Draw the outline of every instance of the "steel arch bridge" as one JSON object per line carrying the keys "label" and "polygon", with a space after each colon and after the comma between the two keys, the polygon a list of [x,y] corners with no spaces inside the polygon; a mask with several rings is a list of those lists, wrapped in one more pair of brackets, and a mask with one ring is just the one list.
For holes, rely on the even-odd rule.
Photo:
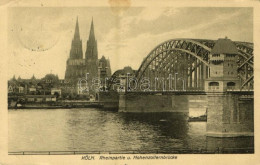
{"label": "steel arch bridge", "polygon": [[[157,87],[156,83],[158,83],[158,88],[163,88],[163,86],[168,86],[167,83],[159,84],[160,80],[157,79],[157,82],[152,82],[157,76],[166,83],[170,74],[175,80],[173,83],[174,88],[179,89],[193,89],[204,90],[204,80],[210,77],[209,55],[211,51],[215,44],[216,40],[192,39],[173,39],[164,42],[155,47],[146,57],[143,61],[141,65],[136,73],[136,78],[139,83],[143,79],[149,79],[150,83]],[[239,53],[237,64],[238,72],[237,71],[241,84],[241,89],[253,89],[254,79],[254,74],[253,67],[254,63],[253,54],[253,43],[234,41]]]}

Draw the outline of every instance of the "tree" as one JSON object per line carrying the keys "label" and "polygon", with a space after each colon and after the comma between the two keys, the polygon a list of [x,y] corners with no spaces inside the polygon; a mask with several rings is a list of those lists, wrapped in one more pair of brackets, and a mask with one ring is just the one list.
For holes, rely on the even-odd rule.
{"label": "tree", "polygon": [[59,92],[55,92],[54,95],[57,97],[55,98],[59,98],[60,95]]}

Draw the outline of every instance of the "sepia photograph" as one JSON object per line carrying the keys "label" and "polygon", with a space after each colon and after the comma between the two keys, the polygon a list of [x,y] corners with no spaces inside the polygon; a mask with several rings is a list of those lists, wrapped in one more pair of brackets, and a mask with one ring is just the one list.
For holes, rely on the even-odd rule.
{"label": "sepia photograph", "polygon": [[131,6],[131,0],[122,1],[124,7],[115,5],[115,1],[110,0],[112,7],[102,6],[43,6],[15,6],[6,8],[7,32],[6,83],[7,93],[3,93],[6,103],[8,156],[40,155],[78,155],[78,160],[121,160],[178,159],[182,155],[208,154],[233,156],[240,155],[254,155],[256,148],[255,138],[254,71],[254,7],[231,6],[227,7],[210,6],[206,7],[193,6]]}

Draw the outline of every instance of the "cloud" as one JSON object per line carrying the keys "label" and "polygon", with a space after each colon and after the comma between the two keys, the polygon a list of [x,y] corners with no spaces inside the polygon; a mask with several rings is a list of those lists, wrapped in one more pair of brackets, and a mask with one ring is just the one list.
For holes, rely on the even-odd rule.
{"label": "cloud", "polygon": [[[159,44],[167,40],[177,38],[192,38],[215,39],[221,38],[227,35],[232,39],[237,40],[242,37],[239,31],[243,26],[236,25],[236,18],[243,18],[244,13],[239,10],[234,12],[220,13],[206,19],[201,18],[197,23],[192,26],[186,26],[183,23],[173,28],[168,31],[162,31],[159,33],[155,33],[152,31],[145,31],[143,30],[138,33],[132,33],[131,29],[138,26],[145,27],[148,22],[136,21],[144,18],[136,17],[125,18],[121,20],[122,22],[120,28],[114,28],[107,34],[108,40],[107,44],[111,46],[112,49],[106,49],[105,52],[112,55],[111,62],[116,61],[112,66],[113,71],[122,68],[126,65],[131,65],[134,69],[138,69],[143,59],[147,56],[149,52]],[[159,16],[153,17],[153,19],[158,19],[159,17],[163,19],[163,14],[167,17],[170,15],[178,15],[181,10],[166,9],[168,10],[160,10],[163,11],[168,11],[166,12],[159,12],[162,14]],[[157,23],[159,29],[163,29],[164,24]],[[248,26],[252,28],[252,24]],[[146,12],[150,10],[147,8]],[[143,15],[143,11],[140,15]],[[173,16],[172,19],[176,19]],[[245,30],[249,28],[245,28]]]}
{"label": "cloud", "polygon": [[141,21],[153,21],[159,18],[159,17],[166,16],[168,17],[176,15],[178,12],[179,14],[180,9],[178,8],[166,8],[168,7],[164,8],[152,7],[146,7],[148,8],[143,8],[142,12],[137,16],[137,23],[139,23]]}
{"label": "cloud", "polygon": [[145,20],[146,21],[151,21],[156,19],[160,17],[165,9],[166,8],[157,8],[153,7],[155,8],[147,7],[149,8],[144,8],[140,14],[139,15],[137,19],[139,21]]}
{"label": "cloud", "polygon": [[[193,26],[186,28],[175,31],[175,33],[180,34],[188,34],[192,36],[192,32],[195,32],[199,30],[199,31],[203,31],[209,29],[214,26],[219,26],[219,27],[221,31],[221,27],[225,22],[226,21],[231,21],[233,18],[238,17],[242,14],[239,12],[235,12],[231,14],[220,14],[214,19],[210,20],[206,22],[206,21],[202,23],[199,23]],[[222,28],[226,28],[224,27],[222,27]],[[214,35],[213,33],[212,35]]]}

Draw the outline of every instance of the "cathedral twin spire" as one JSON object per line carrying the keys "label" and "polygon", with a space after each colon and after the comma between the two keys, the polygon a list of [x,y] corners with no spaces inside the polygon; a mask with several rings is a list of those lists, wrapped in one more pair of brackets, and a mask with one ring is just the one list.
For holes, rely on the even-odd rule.
{"label": "cathedral twin spire", "polygon": [[94,61],[98,60],[97,44],[97,42],[95,38],[94,29],[93,16],[92,19],[90,31],[89,38],[87,42],[87,47],[85,55],[85,60],[87,61],[91,61],[96,62]]}
{"label": "cathedral twin spire", "polygon": [[[72,41],[70,56],[70,59],[83,59],[82,46],[82,41],[80,38],[79,25],[78,21],[78,17],[77,16],[76,24],[75,28],[74,37]],[[92,58],[97,59],[97,43],[95,38],[94,29],[93,16],[92,18],[91,27],[90,29],[89,38],[87,42],[87,47],[85,55],[85,59],[87,60],[87,58]]]}
{"label": "cathedral twin spire", "polygon": [[94,40],[95,41],[94,27],[93,20],[93,16],[92,18],[91,27],[89,36],[89,40]]}
{"label": "cathedral twin spire", "polygon": [[78,17],[77,17],[75,30],[74,37],[74,41],[76,39],[80,39],[79,28],[78,21]]}
{"label": "cathedral twin spire", "polygon": [[80,39],[79,28],[78,22],[78,18],[77,18],[75,30],[74,35],[74,37],[71,44],[70,57],[70,59],[81,59],[83,58],[82,45],[82,40]]}
{"label": "cathedral twin spire", "polygon": [[[93,18],[92,16],[92,19],[90,31],[89,36],[89,40],[94,40],[95,41],[94,27]],[[79,28],[78,18],[77,16],[76,24],[75,28],[74,39],[80,39]]]}

